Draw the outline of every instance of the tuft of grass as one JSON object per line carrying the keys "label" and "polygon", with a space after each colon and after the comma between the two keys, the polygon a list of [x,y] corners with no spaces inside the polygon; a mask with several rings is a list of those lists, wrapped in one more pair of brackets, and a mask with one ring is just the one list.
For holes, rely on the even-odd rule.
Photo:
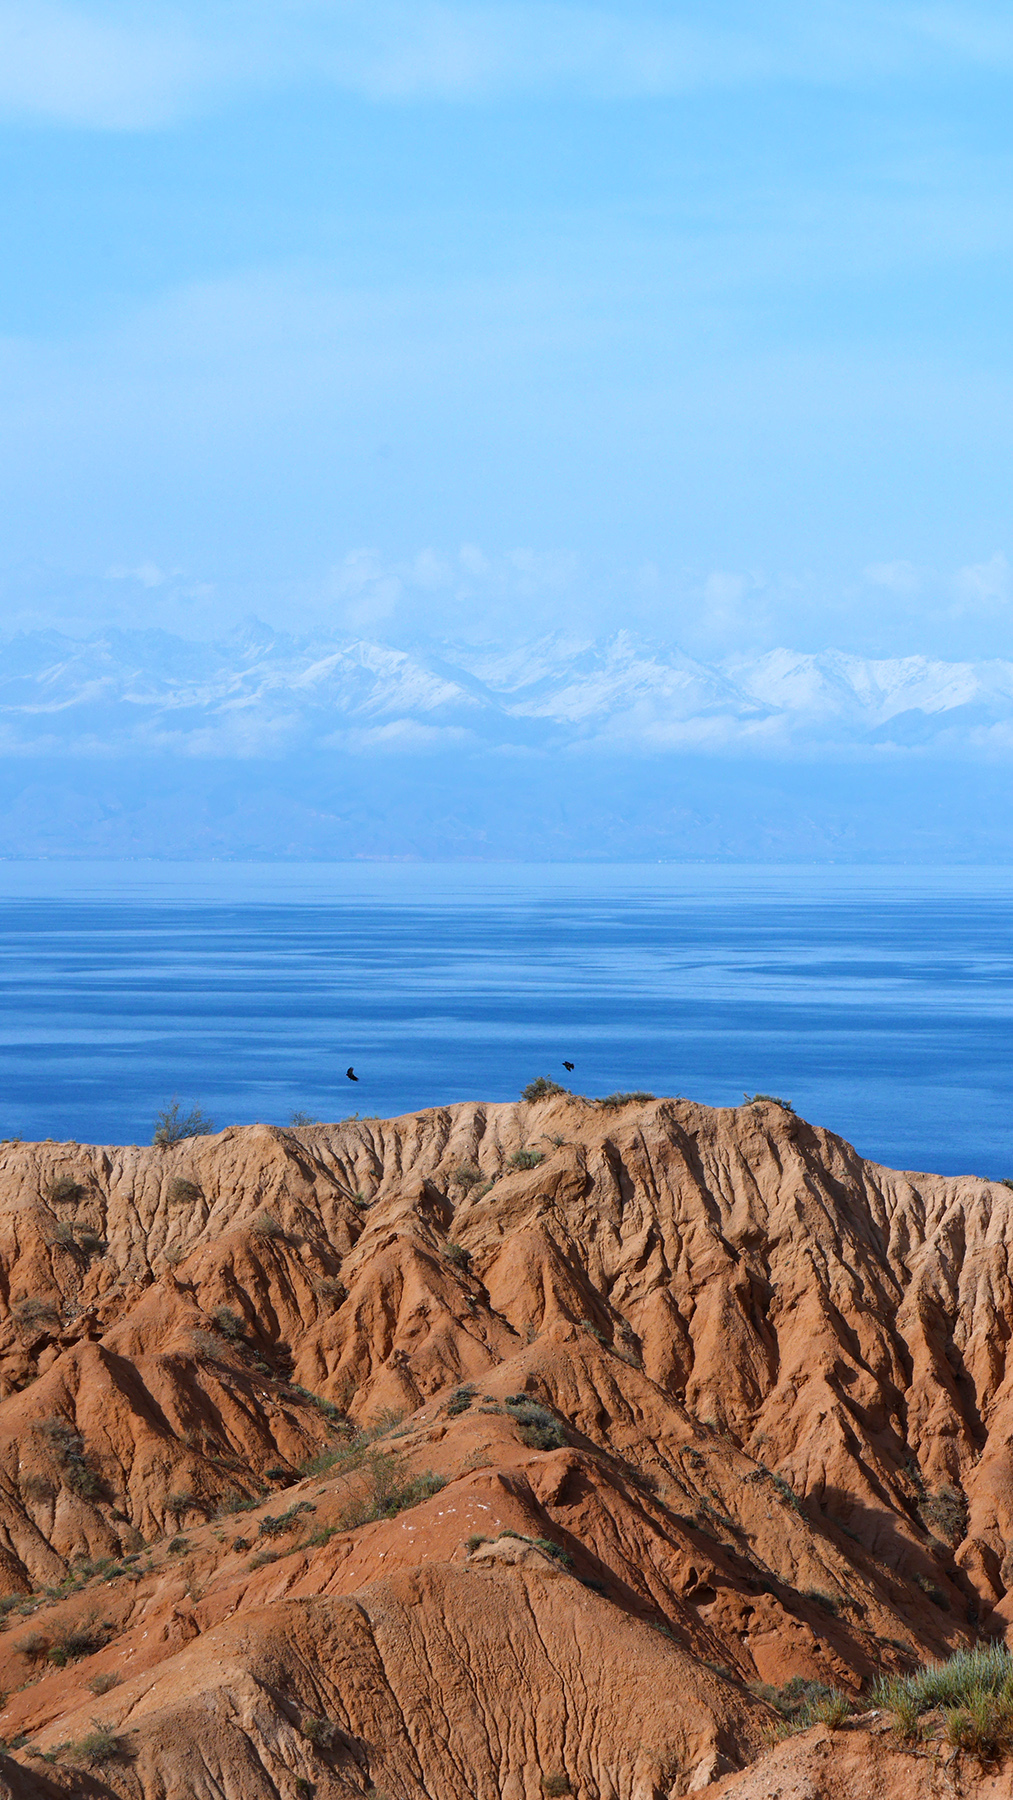
{"label": "tuft of grass", "polygon": [[835,1728],[843,1724],[852,1711],[852,1700],[843,1690],[801,1677],[794,1677],[781,1689],[762,1683],[749,1683],[749,1691],[772,1706],[781,1716],[779,1735],[805,1730],[818,1722]]}
{"label": "tuft of grass", "polygon": [[110,1691],[120,1683],[122,1677],[111,1671],[96,1673],[87,1683],[90,1692],[97,1697],[101,1696]]}
{"label": "tuft of grass", "polygon": [[630,1104],[645,1104],[653,1101],[657,1098],[653,1093],[638,1090],[626,1092],[615,1092],[599,1099],[594,1103],[599,1107],[606,1110],[618,1110]]}
{"label": "tuft of grass", "polygon": [[189,1547],[188,1541],[185,1536],[177,1534],[169,1541],[167,1548],[168,1552],[175,1555],[184,1553]]}
{"label": "tuft of grass", "polygon": [[776,1473],[772,1473],[770,1478],[779,1498],[795,1512],[801,1513],[801,1500],[786,1478]]}
{"label": "tuft of grass", "polygon": [[316,1125],[322,1122],[318,1118],[301,1109],[296,1109],[290,1114],[289,1123],[290,1127],[298,1128]]}
{"label": "tuft of grass", "polygon": [[545,1159],[544,1153],[533,1149],[524,1148],[517,1151],[511,1155],[509,1159],[510,1165],[516,1169],[523,1170],[533,1169],[540,1165]]}
{"label": "tuft of grass", "polygon": [[451,1242],[446,1244],[443,1251],[445,1258],[455,1266],[466,1272],[470,1268],[471,1252],[460,1244]]}
{"label": "tuft of grass", "polygon": [[567,1096],[570,1091],[548,1076],[539,1076],[528,1083],[521,1091],[521,1099],[530,1103],[554,1096]]}
{"label": "tuft of grass", "polygon": [[530,1539],[534,1546],[566,1568],[571,1568],[573,1563],[573,1556],[569,1551],[552,1540],[542,1537]]}
{"label": "tuft of grass", "polygon": [[743,1100],[747,1104],[772,1103],[788,1113],[794,1113],[795,1110],[792,1103],[779,1096],[762,1092],[757,1092],[751,1095],[747,1093],[743,1093]]}
{"label": "tuft of grass", "polygon": [[335,1525],[320,1526],[308,1536],[297,1548],[315,1548],[325,1546],[338,1532],[339,1528]]}
{"label": "tuft of grass", "polygon": [[956,1749],[972,1754],[985,1764],[1003,1760],[1013,1747],[1013,1694],[1002,1691],[995,1693],[977,1690],[970,1695],[965,1705],[947,1710],[945,1714],[945,1733],[948,1743]]}
{"label": "tuft of grass", "polygon": [[[870,1702],[895,1716],[897,1729],[903,1737],[917,1737],[922,1716],[937,1709],[946,1714],[946,1730],[950,1731],[950,1716],[960,1750],[981,1749],[992,1734],[998,1747],[1001,1741],[1013,1746],[1013,1657],[1002,1643],[980,1643],[971,1651],[958,1651],[943,1663],[929,1663],[909,1676],[886,1676],[874,1686]],[[978,1741],[972,1744],[970,1734]]]}

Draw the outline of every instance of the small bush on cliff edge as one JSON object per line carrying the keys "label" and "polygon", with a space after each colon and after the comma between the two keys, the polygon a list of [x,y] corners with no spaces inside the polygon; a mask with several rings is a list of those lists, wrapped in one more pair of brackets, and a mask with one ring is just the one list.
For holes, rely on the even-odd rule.
{"label": "small bush on cliff edge", "polygon": [[214,1121],[208,1117],[197,1104],[187,1112],[183,1112],[179,1098],[174,1096],[171,1102],[156,1115],[152,1143],[156,1146],[168,1146],[189,1138],[213,1135],[215,1128]]}
{"label": "small bush on cliff edge", "polygon": [[527,1084],[521,1091],[521,1099],[530,1103],[554,1096],[567,1096],[570,1091],[547,1076],[539,1076]]}
{"label": "small bush on cliff edge", "polygon": [[618,1091],[599,1099],[595,1103],[599,1108],[607,1110],[619,1110],[630,1104],[644,1104],[654,1101],[657,1097],[651,1092],[636,1090],[634,1091]]}

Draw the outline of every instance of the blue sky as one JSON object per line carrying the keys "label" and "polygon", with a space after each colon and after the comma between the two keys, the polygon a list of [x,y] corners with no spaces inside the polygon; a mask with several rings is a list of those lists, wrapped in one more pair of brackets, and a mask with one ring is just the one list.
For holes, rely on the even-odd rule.
{"label": "blue sky", "polygon": [[5,174],[0,189],[0,470],[5,498],[0,585],[4,625],[153,622],[201,636],[253,612],[299,628],[479,634],[629,624],[707,655],[783,642],[876,654],[1013,655],[1013,311],[1011,307],[1013,14],[995,5],[502,4],[313,0],[130,4],[0,0],[0,104]]}

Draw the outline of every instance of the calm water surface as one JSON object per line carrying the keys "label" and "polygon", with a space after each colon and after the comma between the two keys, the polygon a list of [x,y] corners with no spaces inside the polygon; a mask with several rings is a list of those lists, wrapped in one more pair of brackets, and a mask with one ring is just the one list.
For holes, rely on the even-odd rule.
{"label": "calm water surface", "polygon": [[[156,1110],[172,1095],[201,1103],[218,1123],[287,1120],[295,1108],[329,1120],[355,1110],[386,1115],[456,1099],[512,1099],[531,1076],[546,1072],[591,1095],[636,1088],[730,1105],[756,1089],[786,1095],[805,1116],[842,1132],[865,1154],[898,1166],[1001,1176],[1013,1172],[1013,870],[538,866],[44,864],[0,863],[0,1135],[147,1142]],[[343,1073],[351,1062],[362,1079],[354,1088]]]}

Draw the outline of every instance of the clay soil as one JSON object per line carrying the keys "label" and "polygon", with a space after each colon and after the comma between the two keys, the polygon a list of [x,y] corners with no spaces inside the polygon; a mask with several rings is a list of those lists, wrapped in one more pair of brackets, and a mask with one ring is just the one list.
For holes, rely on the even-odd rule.
{"label": "clay soil", "polygon": [[[257,1125],[159,1148],[7,1143],[0,1156],[0,1797],[121,1796],[123,1800],[674,1800],[888,1800],[1013,1795],[1013,1768],[980,1766],[933,1731],[910,1743],[868,1699],[875,1679],[1004,1635],[1013,1621],[1013,1193],[1003,1184],[887,1171],[773,1102],[715,1111],[678,1099],[610,1105],[557,1095],[531,1105],[461,1105],[404,1117],[285,1129]],[[851,1719],[785,1736],[772,1696],[798,1680],[842,1690],[855,1704]]]}

